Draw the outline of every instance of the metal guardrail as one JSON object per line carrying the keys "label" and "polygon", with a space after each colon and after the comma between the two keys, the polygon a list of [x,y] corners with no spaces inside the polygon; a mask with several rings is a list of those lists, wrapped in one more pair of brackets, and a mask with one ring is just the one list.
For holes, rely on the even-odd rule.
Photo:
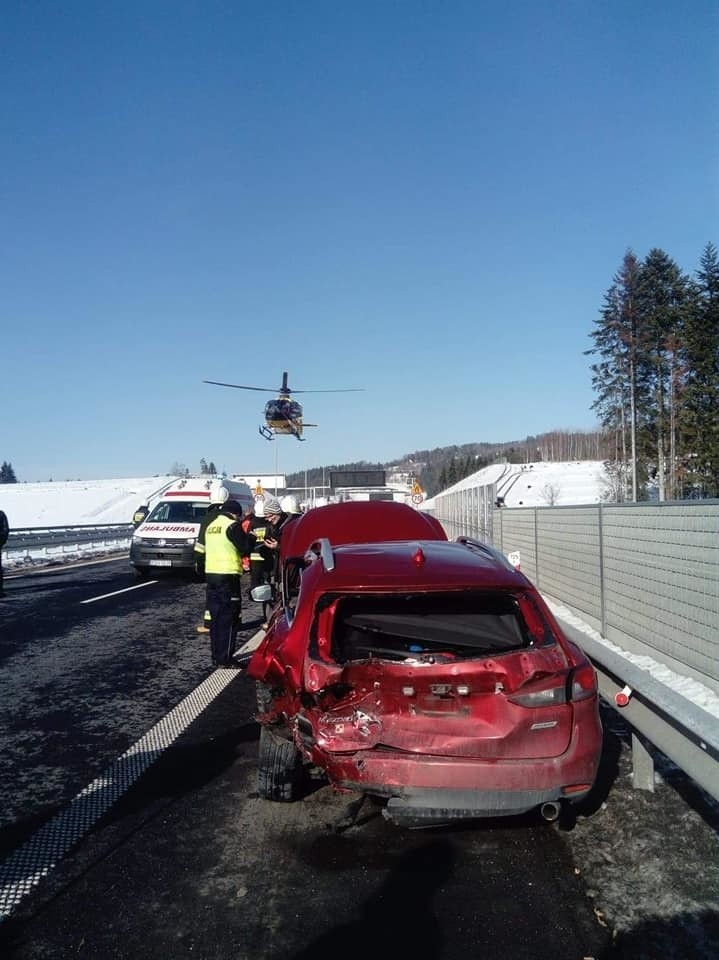
{"label": "metal guardrail", "polygon": [[[654,791],[654,759],[642,738],[657,747],[714,798],[719,800],[719,721],[701,707],[602,643],[557,617],[565,634],[579,646],[591,660],[597,673],[600,694],[633,728],[632,739],[633,783],[636,788]],[[615,697],[619,694],[624,706],[619,706]]]}
{"label": "metal guardrail", "polygon": [[61,553],[68,547],[77,547],[91,543],[116,543],[120,541],[129,541],[134,527],[131,523],[65,526],[51,526],[31,528],[18,528],[11,531],[7,542],[2,551],[9,560],[14,554],[22,553],[29,557],[31,552],[42,550],[47,552],[55,548]]}

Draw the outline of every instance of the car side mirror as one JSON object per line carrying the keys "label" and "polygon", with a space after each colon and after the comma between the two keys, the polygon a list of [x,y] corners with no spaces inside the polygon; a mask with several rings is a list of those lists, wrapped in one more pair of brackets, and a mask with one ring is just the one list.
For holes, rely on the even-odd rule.
{"label": "car side mirror", "polygon": [[272,599],[272,588],[270,584],[263,584],[253,588],[250,592],[253,601],[260,602],[270,602]]}

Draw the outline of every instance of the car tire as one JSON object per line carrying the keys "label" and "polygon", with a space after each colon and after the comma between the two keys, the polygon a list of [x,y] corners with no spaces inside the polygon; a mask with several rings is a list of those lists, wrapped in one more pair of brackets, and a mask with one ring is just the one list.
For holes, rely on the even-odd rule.
{"label": "car tire", "polygon": [[256,681],[256,693],[257,713],[258,717],[263,716],[270,711],[272,700],[272,696],[270,687],[261,681]]}
{"label": "car tire", "polygon": [[303,768],[301,755],[292,741],[282,736],[276,728],[262,724],[260,731],[258,762],[258,792],[263,798],[275,801],[290,802],[299,797],[301,787]]}
{"label": "car tire", "polygon": [[150,568],[147,566],[135,566],[136,575],[140,578],[145,578],[149,576],[150,572]]}

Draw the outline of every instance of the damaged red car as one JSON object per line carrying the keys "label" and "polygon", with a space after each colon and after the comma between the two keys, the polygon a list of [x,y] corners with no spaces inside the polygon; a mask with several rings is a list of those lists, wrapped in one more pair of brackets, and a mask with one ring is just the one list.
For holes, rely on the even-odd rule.
{"label": "damaged red car", "polygon": [[597,775],[602,739],[595,671],[585,655],[563,633],[532,583],[491,546],[465,538],[450,543],[438,521],[404,504],[388,502],[351,502],[315,508],[289,524],[283,537],[281,557],[281,597],[265,636],[248,664],[248,674],[257,681],[260,736],[258,787],[263,798],[288,802],[302,795],[306,768],[319,768],[336,788],[379,798],[386,818],[405,826],[429,826],[457,819],[510,815],[538,809],[546,819],[555,820],[563,804],[585,798]]}

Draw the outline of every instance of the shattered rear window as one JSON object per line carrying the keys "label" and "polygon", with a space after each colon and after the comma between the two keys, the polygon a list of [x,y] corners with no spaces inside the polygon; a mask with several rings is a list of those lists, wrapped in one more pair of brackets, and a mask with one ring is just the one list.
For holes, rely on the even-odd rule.
{"label": "shattered rear window", "polygon": [[517,598],[509,592],[484,592],[410,595],[369,595],[337,597],[326,597],[323,607],[332,607],[331,658],[339,663],[376,657],[386,659],[428,658],[457,659],[495,655],[532,646],[538,640],[531,635],[524,618]]}

